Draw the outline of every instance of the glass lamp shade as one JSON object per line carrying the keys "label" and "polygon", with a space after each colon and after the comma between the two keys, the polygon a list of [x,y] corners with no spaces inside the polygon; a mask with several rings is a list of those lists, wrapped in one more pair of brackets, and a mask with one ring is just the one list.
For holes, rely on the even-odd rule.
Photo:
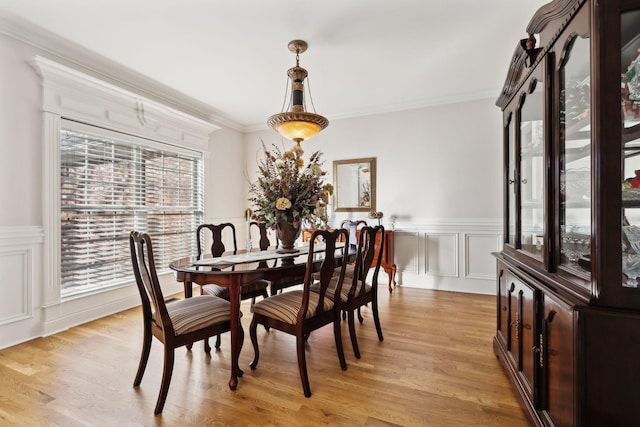
{"label": "glass lamp shade", "polygon": [[316,114],[304,112],[284,112],[272,116],[268,119],[267,124],[274,129],[284,137],[291,140],[298,142],[308,139],[312,137],[328,126],[329,121],[322,116]]}

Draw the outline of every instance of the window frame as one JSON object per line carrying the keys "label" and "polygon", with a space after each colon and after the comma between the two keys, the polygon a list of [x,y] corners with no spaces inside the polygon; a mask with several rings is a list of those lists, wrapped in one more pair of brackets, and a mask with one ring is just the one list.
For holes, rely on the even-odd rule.
{"label": "window frame", "polygon": [[[128,86],[139,92],[135,93],[101,79],[40,56],[36,56],[29,62],[41,79],[42,97],[42,204],[44,237],[42,275],[42,287],[36,290],[37,304],[42,306],[43,334],[54,333],[66,327],[104,316],[139,304],[139,295],[132,276],[130,285],[106,289],[100,292],[89,293],[61,298],[60,260],[60,158],[59,145],[61,122],[66,119],[93,126],[197,151],[203,153],[205,200],[209,158],[209,140],[211,133],[219,129],[216,125],[204,119],[185,112],[194,110],[185,105],[179,110],[172,106],[152,100],[140,93],[150,93],[134,82],[128,82]],[[165,283],[165,292],[179,292],[183,287],[175,281],[170,280]],[[167,99],[161,94],[151,93],[155,99]],[[94,75],[102,75],[94,71]]]}
{"label": "window frame", "polygon": [[[61,181],[60,194],[60,243],[61,253],[60,272],[61,282],[60,287],[61,299],[85,293],[100,292],[109,288],[129,285],[131,281],[128,248],[128,230],[116,230],[114,226],[105,225],[104,218],[117,215],[119,223],[123,219],[129,223],[129,228],[151,233],[154,238],[159,274],[168,271],[168,264],[171,259],[181,256],[194,255],[196,251],[195,236],[190,236],[191,242],[184,242],[184,236],[161,233],[162,226],[153,226],[147,221],[149,214],[160,213],[164,225],[164,217],[170,213],[189,211],[194,217],[189,232],[204,220],[204,157],[202,152],[159,141],[155,141],[105,129],[62,118],[59,144],[60,156],[59,172]],[[121,154],[130,154],[131,158],[120,163],[131,167],[139,179],[146,180],[143,156],[158,153],[164,160],[178,157],[191,159],[195,162],[192,180],[190,202],[188,209],[169,203],[154,207],[154,203],[146,204],[152,198],[145,183],[130,184],[132,196],[123,203],[97,203],[100,197],[85,193],[65,203],[66,197],[73,197],[75,193],[65,194],[64,185],[77,185],[84,189],[91,189],[91,181],[87,186],[85,180],[65,179],[63,144],[66,131],[77,136],[85,135],[92,141],[103,144]],[[101,233],[98,244],[103,241],[120,260],[106,260],[94,253],[93,248],[87,247],[86,242],[95,233]],[[89,218],[95,213],[95,220],[86,222],[82,227],[75,218]],[[78,265],[76,260],[90,260],[96,267]],[[91,159],[110,164],[112,159],[99,157],[94,154]],[[80,230],[81,241],[69,237],[74,229]],[[160,185],[159,190],[163,196],[175,196],[170,188],[166,194]],[[82,153],[77,153],[75,159],[86,159]],[[103,191],[107,191],[112,183],[108,182]],[[165,170],[162,166],[160,170],[164,175]],[[110,266],[105,269],[105,261]],[[103,262],[95,262],[101,258]]]}

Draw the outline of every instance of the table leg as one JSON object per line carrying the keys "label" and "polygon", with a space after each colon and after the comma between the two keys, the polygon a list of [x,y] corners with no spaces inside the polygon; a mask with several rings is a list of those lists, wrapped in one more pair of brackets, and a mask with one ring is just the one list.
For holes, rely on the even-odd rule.
{"label": "table leg", "polygon": [[231,372],[231,377],[229,383],[230,390],[236,390],[238,382],[238,377],[242,376],[244,372],[239,368],[239,356],[242,345],[242,341],[244,334],[240,320],[240,288],[241,286],[240,275],[233,275],[231,279],[231,286],[229,286],[231,318],[231,351],[232,355]]}
{"label": "table leg", "polygon": [[[192,282],[183,282],[185,299],[186,298],[188,298],[192,297]],[[189,350],[193,349],[192,348],[193,343],[189,343],[191,344],[187,344],[186,347]]]}
{"label": "table leg", "polygon": [[192,282],[183,282],[185,299],[186,298],[188,298],[192,297]]}

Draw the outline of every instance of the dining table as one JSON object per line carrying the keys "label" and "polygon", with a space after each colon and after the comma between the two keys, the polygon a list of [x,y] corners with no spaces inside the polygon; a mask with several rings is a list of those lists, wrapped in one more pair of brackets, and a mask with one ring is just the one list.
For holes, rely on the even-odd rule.
{"label": "dining table", "polygon": [[[238,337],[244,335],[240,321],[240,291],[242,286],[258,279],[273,281],[287,277],[301,277],[301,284],[305,274],[308,255],[308,244],[303,244],[297,247],[297,253],[279,253],[276,248],[270,248],[266,250],[255,249],[251,251],[241,250],[226,253],[219,257],[213,257],[209,255],[186,257],[172,261],[169,266],[175,273],[176,280],[183,283],[185,298],[192,297],[193,284],[201,285],[214,284],[229,288],[231,326],[230,324],[231,342],[231,376],[229,382],[230,389],[235,390],[238,384],[238,380],[244,373],[238,363],[241,347]],[[314,270],[319,269],[324,255],[324,245],[316,243],[314,247]],[[341,262],[344,258],[343,252],[346,245],[338,244],[336,249],[342,253],[337,259]],[[348,249],[346,256],[350,262],[355,256],[355,250]]]}

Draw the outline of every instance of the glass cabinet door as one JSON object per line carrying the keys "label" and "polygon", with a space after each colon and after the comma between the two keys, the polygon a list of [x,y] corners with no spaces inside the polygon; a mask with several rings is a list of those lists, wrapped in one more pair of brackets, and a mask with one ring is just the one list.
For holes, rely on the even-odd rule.
{"label": "glass cabinet door", "polygon": [[622,213],[621,217],[622,233],[622,286],[632,288],[639,288],[640,276],[640,10],[621,13],[621,80],[622,132],[623,162],[622,169]]}
{"label": "glass cabinet door", "polygon": [[560,227],[560,266],[574,274],[587,276],[591,268],[591,110],[590,49],[589,39],[576,35],[566,46],[562,55],[563,61],[560,70],[560,102],[559,106],[560,148],[560,207],[559,211]]}
{"label": "glass cabinet door", "polygon": [[545,250],[544,226],[545,222],[545,214],[544,210],[545,200],[544,121],[545,90],[543,81],[539,77],[531,79],[520,110],[520,160],[520,174],[519,178],[520,200],[520,247],[522,251],[542,261]]}

